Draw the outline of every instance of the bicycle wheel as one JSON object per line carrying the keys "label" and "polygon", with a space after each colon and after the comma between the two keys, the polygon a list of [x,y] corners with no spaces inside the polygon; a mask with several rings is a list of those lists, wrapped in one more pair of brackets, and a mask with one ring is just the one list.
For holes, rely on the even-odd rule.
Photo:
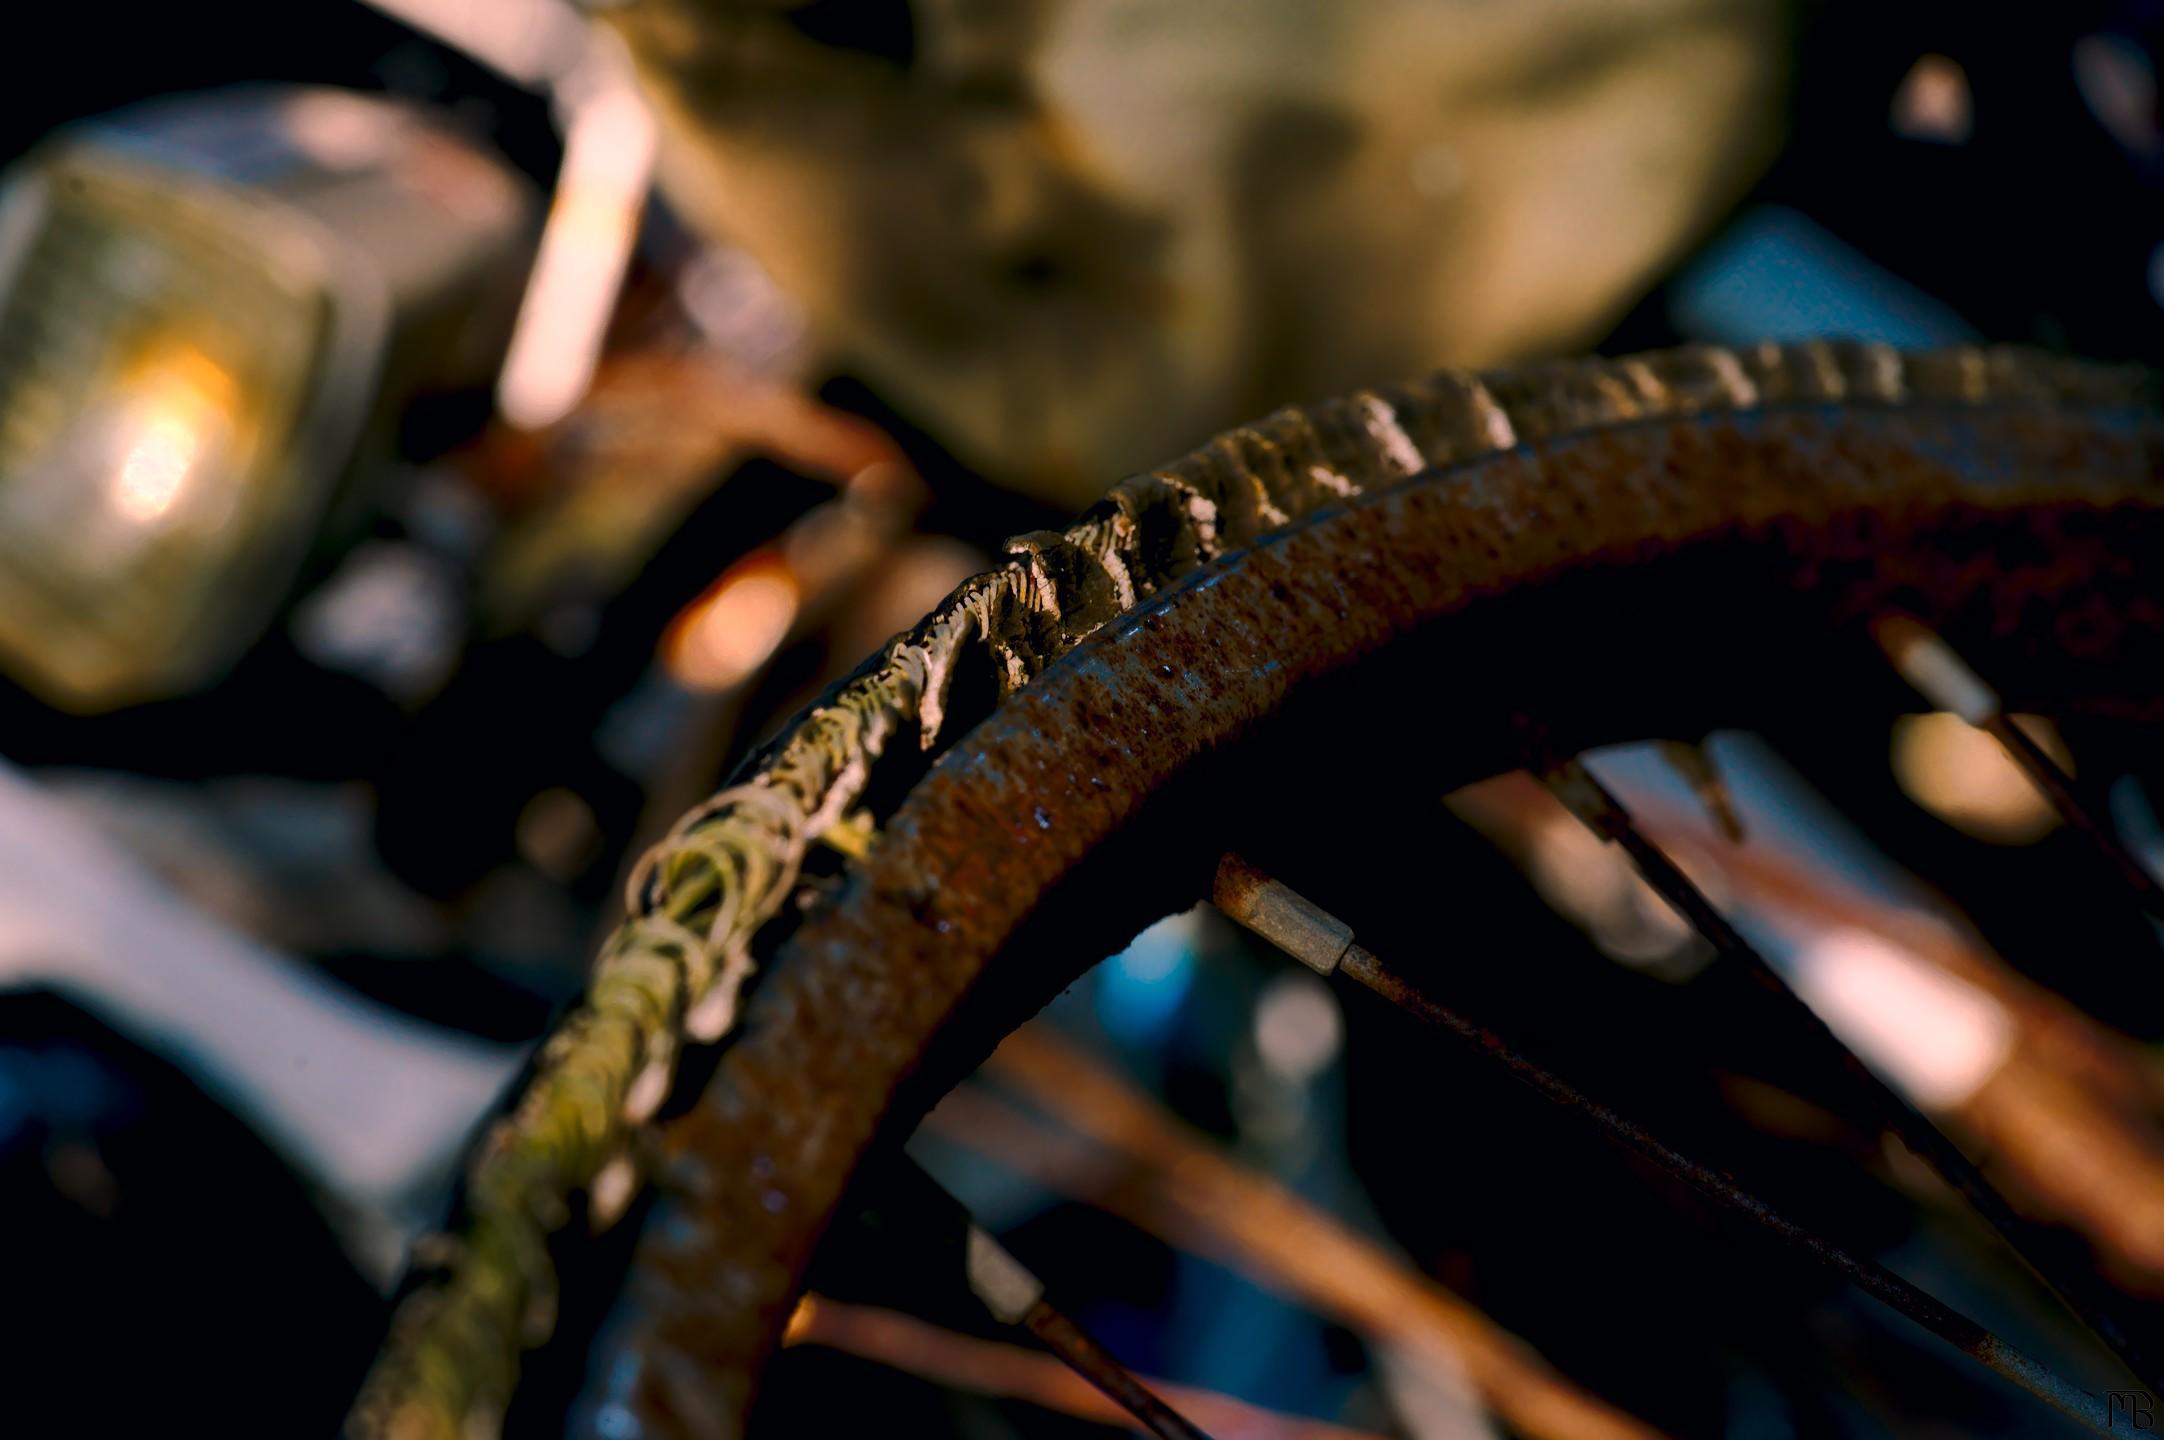
{"label": "bicycle wheel", "polygon": [[2164,616],[2143,582],[2164,553],[2159,419],[2146,376],[1993,349],[1902,356],[1878,346],[1823,343],[1536,366],[1486,377],[1452,374],[1279,414],[1121,486],[1065,533],[1032,535],[787,728],[648,857],[632,884],[631,920],[603,949],[586,1002],[546,1042],[521,1098],[479,1147],[455,1232],[409,1295],[352,1423],[354,1434],[405,1437],[492,1434],[514,1395],[520,1354],[551,1332],[558,1263],[625,1212],[655,1173],[610,1344],[612,1396],[646,1435],[734,1434],[820,1238],[868,1155],[894,1143],[995,1040],[1146,923],[1210,894],[1221,856],[1261,831],[1293,846],[1386,843],[1390,824],[1455,784],[1613,740],[1683,736],[1832,703],[1900,708],[1900,683],[1867,667],[1869,624],[1898,611],[1989,663],[2008,708],[2155,719]]}

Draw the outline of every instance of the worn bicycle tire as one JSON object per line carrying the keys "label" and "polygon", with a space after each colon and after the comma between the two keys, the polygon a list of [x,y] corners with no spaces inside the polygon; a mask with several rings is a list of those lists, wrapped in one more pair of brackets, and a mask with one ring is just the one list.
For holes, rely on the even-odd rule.
{"label": "worn bicycle tire", "polygon": [[[1618,575],[1703,550],[1770,563],[1830,617],[1860,617],[1892,604],[2003,645],[2008,687],[2071,708],[2153,703],[2125,689],[2130,666],[2164,657],[2164,613],[2140,595],[2139,557],[2163,548],[2164,427],[2149,374],[1994,348],[1903,355],[1878,345],[1825,342],[1548,364],[1483,376],[1455,372],[1279,413],[1121,485],[1067,531],[1020,537],[999,569],[971,581],[747,761],[726,790],[682,820],[633,877],[629,922],[605,945],[586,998],[545,1044],[519,1099],[477,1149],[454,1230],[430,1246],[348,1428],[351,1434],[412,1440],[494,1433],[512,1400],[521,1355],[551,1333],[558,1246],[614,1220],[658,1168],[669,1194],[641,1237],[615,1352],[642,1357],[603,1380],[644,1435],[728,1435],[738,1429],[812,1251],[862,1158],[930,1098],[908,1090],[929,1049],[1044,898],[1182,777],[1251,735],[1297,693],[1395,646],[1592,568]],[[808,858],[837,846],[857,855],[836,886],[800,887]],[[1003,1004],[1039,1002],[1066,977],[1054,966]],[[699,1096],[671,1095],[684,1068],[710,1073]],[[1508,758],[1492,750],[1463,756],[1468,779]]]}

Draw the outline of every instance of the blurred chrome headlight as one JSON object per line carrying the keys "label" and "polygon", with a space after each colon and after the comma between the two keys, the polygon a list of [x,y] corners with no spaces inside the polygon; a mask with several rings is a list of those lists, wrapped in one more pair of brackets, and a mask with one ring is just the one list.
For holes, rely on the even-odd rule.
{"label": "blurred chrome headlight", "polygon": [[260,634],[294,579],[370,418],[384,412],[410,322],[509,257],[530,216],[513,181],[401,107],[317,90],[174,103],[61,138],[21,164],[0,189],[0,666],[51,703],[83,712],[179,692],[210,680]]}

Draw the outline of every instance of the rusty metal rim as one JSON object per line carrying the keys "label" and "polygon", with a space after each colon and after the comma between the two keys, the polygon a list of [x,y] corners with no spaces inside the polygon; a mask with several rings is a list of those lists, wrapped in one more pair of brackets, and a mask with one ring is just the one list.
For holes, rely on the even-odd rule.
{"label": "rusty metal rim", "polygon": [[[624,922],[601,948],[584,999],[555,1026],[511,1109],[494,1122],[472,1156],[456,1226],[423,1247],[441,1262],[415,1276],[347,1427],[356,1440],[415,1440],[492,1433],[516,1398],[531,1414],[536,1388],[518,1384],[522,1354],[556,1333],[562,1265],[589,1266],[566,1226],[607,1228],[637,1192],[656,1139],[655,1110],[709,1064],[779,926],[789,924],[800,867],[831,843],[857,837],[993,699],[1025,687],[1076,643],[1208,561],[1301,519],[1430,469],[1643,422],[1688,423],[1717,438],[1731,415],[1841,405],[1866,412],[1987,412],[2004,417],[2125,413],[2156,403],[2154,377],[2011,349],[1969,347],[1910,355],[1859,342],[1810,341],[1732,351],[1703,346],[1632,357],[1548,362],[1483,376],[1453,371],[1282,411],[1223,435],[1165,467],[1126,479],[1071,527],[1012,540],[1003,566],[966,584],[748,762],[733,785],[685,815],[636,867]],[[1766,467],[1731,494],[1719,463],[1701,461],[1691,484],[1553,493],[1505,488],[1460,496],[1458,522],[1434,536],[1459,548],[1425,558],[1471,580],[1506,585],[1543,558],[1562,563],[1621,540],[1777,521],[1788,494],[1809,492],[1798,475],[1774,480]],[[1933,504],[1927,470],[1863,497],[1895,512]],[[1493,653],[1463,670],[1490,670],[1533,692],[1539,678]],[[1850,557],[1870,540],[1860,529],[1846,538]]]}
{"label": "rusty metal rim", "polygon": [[[1866,566],[1914,607],[1953,613],[1986,591],[2045,594],[2101,555],[2059,553],[2018,572],[1932,566],[1931,519],[1960,509],[2015,518],[2065,505],[2157,508],[2160,434],[2155,419],[1949,409],[1845,411],[1818,409],[1637,423],[1516,450],[1416,478],[1282,530],[1109,623],[959,741],[907,798],[835,904],[811,916],[778,956],[702,1100],[667,1129],[667,1193],[641,1242],[602,1387],[652,1434],[734,1434],[813,1247],[866,1149],[915,1119],[891,1105],[951,1016],[1050,889],[1131,822],[1146,799],[1274,714],[1299,687],[1358,663],[1411,633],[1479,627],[1480,598],[1530,588],[1601,555],[1659,558],[1740,534],[1824,545],[1846,563],[1911,559],[1915,564]],[[1908,537],[1848,532],[1850,517],[1907,515]],[[2046,665],[2035,679],[2043,691],[2083,681]],[[2100,664],[2125,636],[2090,636]],[[2034,606],[2012,606],[2014,624],[2034,624]]]}

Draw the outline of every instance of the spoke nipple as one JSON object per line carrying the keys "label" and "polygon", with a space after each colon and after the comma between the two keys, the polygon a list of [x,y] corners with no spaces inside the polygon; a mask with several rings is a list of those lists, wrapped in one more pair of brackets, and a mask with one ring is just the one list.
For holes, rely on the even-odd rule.
{"label": "spoke nipple", "polygon": [[1220,862],[1211,899],[1222,913],[1326,978],[1334,972],[1352,945],[1353,929],[1310,900],[1260,870],[1235,853],[1228,853]]}
{"label": "spoke nipple", "polygon": [[1897,672],[1934,707],[1952,713],[1974,725],[1982,725],[2000,714],[2001,702],[1995,691],[1964,661],[1942,637],[1912,617],[1891,612],[1878,618],[1872,625],[1873,638]]}
{"label": "spoke nipple", "polygon": [[979,1224],[972,1222],[967,1232],[965,1264],[969,1288],[984,1303],[992,1315],[1003,1324],[1020,1325],[1044,1297],[1044,1284]]}

